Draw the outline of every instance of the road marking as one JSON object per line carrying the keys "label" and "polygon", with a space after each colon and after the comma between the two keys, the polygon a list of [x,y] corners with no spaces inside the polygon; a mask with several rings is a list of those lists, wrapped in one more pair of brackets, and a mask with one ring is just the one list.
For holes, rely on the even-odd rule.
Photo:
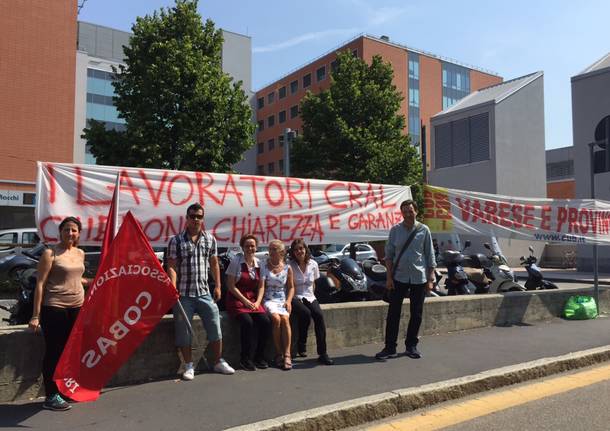
{"label": "road marking", "polygon": [[496,412],[544,398],[601,382],[610,379],[610,365],[565,376],[552,378],[544,381],[514,388],[509,388],[497,393],[478,397],[465,401],[455,403],[445,407],[440,407],[418,415],[368,428],[369,431],[394,431],[398,430],[421,431],[437,430]]}

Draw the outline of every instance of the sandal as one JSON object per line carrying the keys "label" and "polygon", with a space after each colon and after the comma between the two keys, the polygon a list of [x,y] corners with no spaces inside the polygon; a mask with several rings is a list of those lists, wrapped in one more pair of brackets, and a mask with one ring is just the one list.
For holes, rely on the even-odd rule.
{"label": "sandal", "polygon": [[283,369],[284,369],[285,363],[283,355],[279,354],[275,356],[275,363],[278,368]]}
{"label": "sandal", "polygon": [[285,356],[284,359],[283,369],[286,370],[291,370],[292,368],[292,364],[291,357],[289,356]]}

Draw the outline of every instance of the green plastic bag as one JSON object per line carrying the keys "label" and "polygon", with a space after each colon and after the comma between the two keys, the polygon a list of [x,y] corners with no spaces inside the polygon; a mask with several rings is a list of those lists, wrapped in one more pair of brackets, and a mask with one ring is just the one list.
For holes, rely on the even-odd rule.
{"label": "green plastic bag", "polygon": [[596,318],[598,314],[595,299],[592,297],[584,295],[576,295],[570,297],[565,304],[563,312],[563,318],[571,320],[583,320]]}

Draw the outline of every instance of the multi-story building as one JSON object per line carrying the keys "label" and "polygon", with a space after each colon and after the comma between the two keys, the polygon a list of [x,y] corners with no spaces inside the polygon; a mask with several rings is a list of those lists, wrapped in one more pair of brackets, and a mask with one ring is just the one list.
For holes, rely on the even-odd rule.
{"label": "multi-story building", "polygon": [[575,198],[574,160],[574,146],[565,147],[546,150],[546,167],[547,189],[547,197],[557,199],[568,199]]}
{"label": "multi-story building", "polygon": [[51,160],[59,162],[69,162],[73,161],[75,73],[76,56],[77,0],[38,1],[22,0],[3,5],[0,17],[0,228],[27,227],[34,226],[34,209],[36,160]]}
{"label": "multi-story building", "polygon": [[[0,20],[0,228],[27,227],[34,226],[36,161],[95,163],[81,136],[89,118],[105,121],[107,128],[120,130],[126,126],[113,105],[112,67],[123,63],[123,46],[129,42],[130,33],[93,24],[77,21],[77,0],[20,0],[3,9]],[[243,89],[251,100],[251,37],[223,30],[222,68],[236,80],[241,80]],[[235,167],[242,172],[255,172],[255,149],[251,149],[252,156]]]}
{"label": "multi-story building", "polygon": [[[352,40],[257,91],[255,105],[258,125],[256,155],[257,173],[269,175],[284,175],[284,142],[287,138],[286,129],[298,132],[302,130],[302,123],[299,112],[299,103],[308,90],[317,93],[328,88],[330,84],[330,75],[335,63],[337,52],[348,50],[358,57],[370,63],[373,56],[378,55],[391,64],[394,71],[394,84],[404,97],[400,110],[407,120],[407,128],[404,132],[410,134],[413,144],[418,146],[422,140],[420,134],[422,124],[426,126],[426,147],[429,147],[429,125],[431,117],[475,90],[502,82],[502,78],[497,74],[451,60],[392,42],[385,35],[380,38],[364,35]],[[426,151],[428,164],[430,151]]]}
{"label": "multi-story building", "polygon": [[[610,52],[584,70],[571,78],[574,163],[575,191],[576,199],[592,198],[592,191],[596,199],[610,201]],[[591,246],[578,245],[578,270],[589,271],[593,270],[593,251]],[[600,272],[610,272],[610,252],[609,247],[599,247],[598,258]]]}

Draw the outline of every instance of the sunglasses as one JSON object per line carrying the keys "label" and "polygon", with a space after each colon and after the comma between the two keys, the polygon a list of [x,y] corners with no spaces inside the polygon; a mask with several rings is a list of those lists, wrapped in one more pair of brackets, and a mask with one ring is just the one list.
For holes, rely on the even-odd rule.
{"label": "sunglasses", "polygon": [[191,214],[187,215],[187,217],[192,220],[202,220],[204,216],[203,215],[195,214]]}

